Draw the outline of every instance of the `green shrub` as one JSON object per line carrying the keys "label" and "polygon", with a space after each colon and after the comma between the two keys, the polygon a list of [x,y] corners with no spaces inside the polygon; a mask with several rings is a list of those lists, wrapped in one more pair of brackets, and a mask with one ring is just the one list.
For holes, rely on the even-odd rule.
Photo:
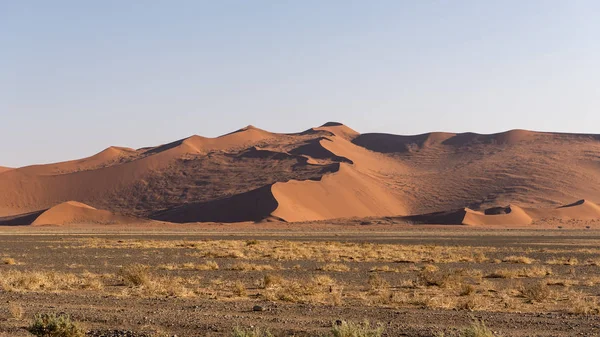
{"label": "green shrub", "polygon": [[31,324],[28,328],[28,331],[35,336],[42,337],[83,337],[85,334],[82,328],[76,323],[71,321],[70,317],[68,315],[42,314],[36,314]]}

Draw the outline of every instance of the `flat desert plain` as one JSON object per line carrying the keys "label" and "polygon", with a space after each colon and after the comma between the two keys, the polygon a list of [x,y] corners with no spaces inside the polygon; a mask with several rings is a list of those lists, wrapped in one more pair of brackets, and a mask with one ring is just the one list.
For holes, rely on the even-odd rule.
{"label": "flat desert plain", "polygon": [[[131,231],[54,227],[43,227],[34,232],[4,228],[0,236],[0,331],[6,336],[30,336],[26,330],[35,314],[44,313],[68,314],[90,336],[236,336],[233,330],[268,331],[275,336],[334,336],[332,328],[341,322],[356,323],[368,332],[364,325],[368,320],[371,332],[389,336],[592,336],[600,334],[598,294],[600,290],[600,232],[592,230],[475,230],[461,227],[381,228],[334,227],[311,231],[271,229],[261,230],[207,227],[202,229],[184,229]],[[470,335],[482,324],[491,335]]]}

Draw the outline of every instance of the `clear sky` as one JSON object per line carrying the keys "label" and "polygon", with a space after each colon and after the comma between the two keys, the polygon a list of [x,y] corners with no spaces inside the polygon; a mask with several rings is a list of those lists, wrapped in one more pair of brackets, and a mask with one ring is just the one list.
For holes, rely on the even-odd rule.
{"label": "clear sky", "polygon": [[250,124],[275,132],[296,132],[330,121],[340,121],[360,132],[411,134],[440,131],[492,133],[517,128],[550,131],[600,133],[600,1],[557,0],[389,1],[313,0],[233,1],[71,0],[0,0],[0,166],[19,166],[78,158],[93,154],[110,145],[137,147],[156,145],[192,135],[216,136]]}

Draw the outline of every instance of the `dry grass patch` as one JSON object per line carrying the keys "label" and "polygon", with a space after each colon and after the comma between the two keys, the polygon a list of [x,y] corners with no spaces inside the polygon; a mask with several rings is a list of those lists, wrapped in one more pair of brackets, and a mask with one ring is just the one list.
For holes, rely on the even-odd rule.
{"label": "dry grass patch", "polygon": [[245,271],[264,271],[279,270],[283,269],[282,267],[278,265],[262,264],[258,264],[243,262],[239,262],[231,265],[226,268],[226,269],[230,270]]}
{"label": "dry grass patch", "polygon": [[493,337],[495,336],[492,330],[489,329],[483,321],[479,320],[474,322],[460,333],[460,337]]}
{"label": "dry grass patch", "polygon": [[552,286],[558,286],[569,287],[580,284],[577,280],[576,280],[561,278],[548,278],[550,279],[546,279],[546,284]]}
{"label": "dry grass patch", "polygon": [[2,263],[6,265],[16,265],[17,263],[15,259],[13,258],[6,257],[2,259]]}
{"label": "dry grass patch", "polygon": [[176,248],[190,250],[186,255],[190,256],[208,258],[234,258],[254,260],[270,259],[275,260],[308,260],[337,262],[342,261],[365,262],[405,262],[416,263],[420,262],[439,263],[464,262],[482,262],[487,260],[484,253],[498,250],[490,247],[485,248],[461,246],[407,245],[346,242],[331,242],[275,240],[259,241],[251,240],[251,244],[243,240],[214,240],[192,241],[176,240],[172,241],[150,240],[80,239],[70,248],[146,249]]}
{"label": "dry grass patch", "polygon": [[247,289],[243,282],[242,282],[239,280],[238,280],[234,282],[232,286],[232,291],[234,295],[239,297],[243,297],[247,296]]}
{"label": "dry grass patch", "polygon": [[502,261],[502,262],[519,264],[532,264],[536,260],[525,256],[516,256],[512,255],[514,256],[509,256],[504,258]]}
{"label": "dry grass patch", "polygon": [[342,301],[342,286],[338,285],[336,281],[330,277],[325,275],[318,275],[310,279],[306,280],[286,279],[278,275],[266,274],[263,280],[263,292],[261,292],[262,297],[268,300],[276,300],[299,303],[315,303],[340,305]]}
{"label": "dry grass patch", "polygon": [[374,273],[369,275],[368,283],[369,285],[369,290],[372,292],[380,292],[386,290],[390,288],[389,282],[382,277],[377,273]]}
{"label": "dry grass patch", "polygon": [[0,288],[6,291],[47,291],[70,290],[99,290],[105,288],[100,275],[98,275],[86,272],[81,274],[65,273],[50,271],[21,271],[12,270],[4,272],[0,272]]}
{"label": "dry grass patch", "polygon": [[539,281],[541,282],[537,282],[521,286],[519,290],[522,296],[530,302],[544,302],[549,299],[553,296],[553,291],[548,286],[545,282]]}
{"label": "dry grass patch", "polygon": [[386,265],[382,266],[376,266],[371,268],[370,271],[373,272],[389,272],[398,273],[403,271],[399,268],[390,267],[389,265]]}
{"label": "dry grass patch", "polygon": [[195,264],[191,262],[182,264],[165,264],[157,266],[159,269],[168,270],[197,270],[201,271],[210,270],[219,270],[219,265],[214,261],[207,261],[200,264]]}
{"label": "dry grass patch", "polygon": [[160,296],[185,297],[193,296],[196,293],[190,288],[198,285],[198,280],[191,278],[184,279],[180,277],[157,276],[151,273],[149,266],[138,264],[131,265],[122,267],[119,274],[124,285],[129,286],[124,292],[125,295],[133,295],[153,297]]}
{"label": "dry grass patch", "polygon": [[579,263],[578,259],[573,257],[560,257],[558,258],[553,258],[546,261],[546,264],[555,265],[567,265],[571,266],[578,265]]}
{"label": "dry grass patch", "polygon": [[547,267],[539,266],[535,266],[533,267],[529,267],[517,269],[499,269],[487,275],[486,277],[491,278],[508,278],[506,279],[515,278],[537,278],[552,275],[552,269]]}
{"label": "dry grass patch", "polygon": [[583,315],[595,315],[600,314],[600,305],[597,297],[594,297],[580,293],[574,292],[567,296],[568,307],[567,311],[571,313]]}

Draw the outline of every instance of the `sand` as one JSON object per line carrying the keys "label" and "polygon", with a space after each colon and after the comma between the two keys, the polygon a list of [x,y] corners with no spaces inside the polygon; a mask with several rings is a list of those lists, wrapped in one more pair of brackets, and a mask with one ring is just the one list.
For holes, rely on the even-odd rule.
{"label": "sand", "polygon": [[12,169],[0,166],[0,221],[12,224],[21,220],[24,224],[88,222],[106,223],[123,221],[116,213],[131,218],[158,220],[179,223],[212,222],[262,222],[267,221],[306,222],[348,218],[393,217],[414,223],[449,224],[473,226],[527,226],[546,221],[566,220],[593,221],[600,219],[600,208],[594,202],[600,201],[600,135],[550,133],[516,130],[493,134],[435,132],[410,136],[377,133],[362,134],[340,123],[330,122],[301,132],[289,134],[273,133],[250,125],[214,139],[195,135],[162,145],[137,149],[113,146],[87,158],[46,165],[36,165]]}
{"label": "sand", "polygon": [[99,210],[83,203],[72,201],[67,201],[52,207],[46,210],[38,211],[15,217],[0,219],[0,225],[30,225],[34,226],[47,225],[91,224],[116,225],[121,225],[131,223],[143,223],[144,221],[131,217],[121,216],[105,210]]}

